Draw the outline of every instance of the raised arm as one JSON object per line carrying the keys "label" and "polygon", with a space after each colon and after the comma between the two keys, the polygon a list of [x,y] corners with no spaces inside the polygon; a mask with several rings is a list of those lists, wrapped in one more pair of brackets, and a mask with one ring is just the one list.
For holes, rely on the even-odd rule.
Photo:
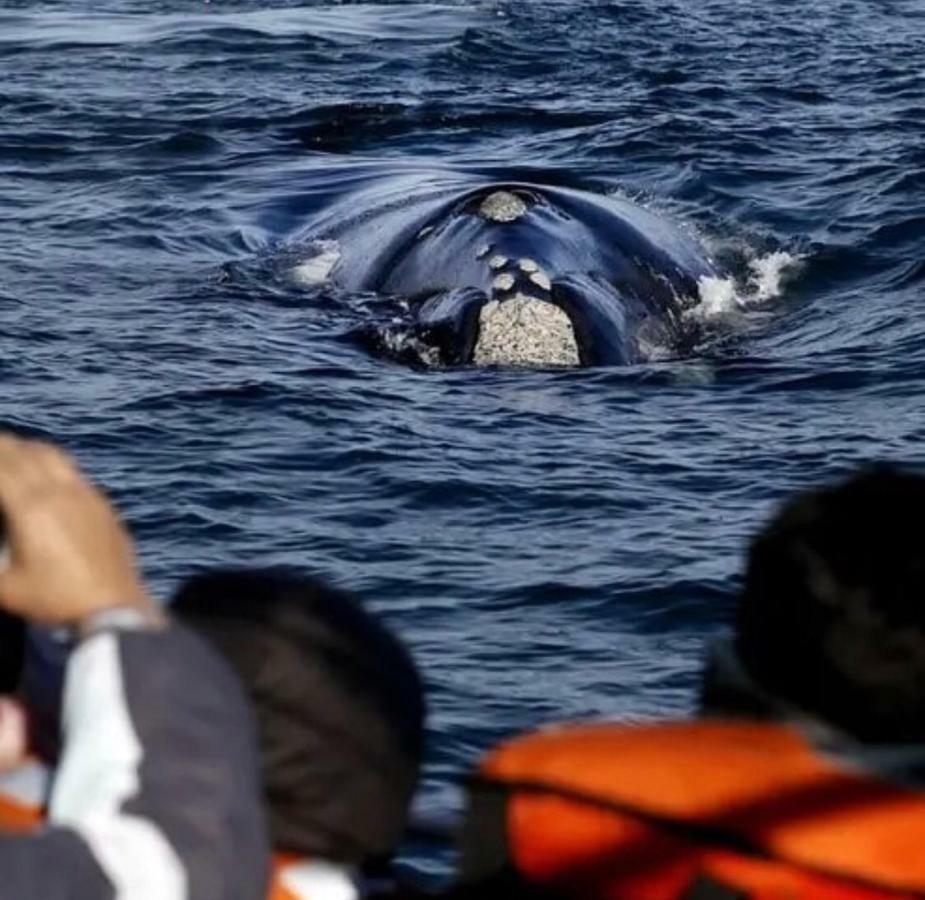
{"label": "raised arm", "polygon": [[9,541],[9,561],[0,574],[0,606],[34,622],[74,627],[81,639],[68,665],[63,704],[63,752],[51,792],[48,827],[36,834],[0,838],[0,880],[3,898],[15,900],[263,900],[266,891],[268,858],[253,729],[241,689],[222,661],[186,630],[169,622],[145,590],[136,568],[132,543],[106,498],[83,478],[73,463],[55,447],[0,436],[0,497]]}

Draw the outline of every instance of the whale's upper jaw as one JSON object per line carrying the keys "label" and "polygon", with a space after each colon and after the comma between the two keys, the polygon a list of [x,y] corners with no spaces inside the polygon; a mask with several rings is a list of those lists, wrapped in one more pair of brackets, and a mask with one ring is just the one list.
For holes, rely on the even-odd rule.
{"label": "whale's upper jaw", "polygon": [[571,276],[554,281],[550,292],[543,297],[517,292],[502,299],[489,299],[479,292],[479,299],[470,299],[478,312],[477,319],[470,307],[468,322],[469,332],[465,361],[481,365],[540,367],[570,367],[632,364],[642,359],[637,343],[631,338],[625,301],[611,286],[589,277]]}
{"label": "whale's upper jaw", "polygon": [[[417,309],[418,334],[437,351],[442,363],[546,368],[624,364],[640,359],[634,335],[639,305],[604,279],[587,273],[598,260],[579,256],[571,244],[550,242],[541,224],[558,213],[541,193],[514,186],[493,188],[473,193],[460,202],[447,221],[467,238],[481,237],[471,255],[460,259],[456,269],[461,287],[450,290],[433,290]],[[426,269],[427,253],[417,257],[415,270],[393,270],[393,290],[416,280],[408,275]],[[430,227],[417,237],[428,242],[436,239]]]}
{"label": "whale's upper jaw", "polygon": [[438,351],[442,363],[450,365],[465,364],[543,368],[623,364],[638,361],[638,353],[628,334],[624,300],[611,286],[590,276],[575,275],[552,279],[531,259],[510,260],[497,254],[486,261],[495,271],[490,294],[474,286],[436,294],[421,303],[417,315],[419,334]]}
{"label": "whale's upper jaw", "polygon": [[554,252],[545,267],[531,257],[518,254],[514,248],[525,249],[523,223],[534,209],[549,207],[541,195],[523,189],[499,187],[470,197],[464,210],[487,221],[491,243],[480,246],[476,256],[488,265],[491,297],[480,306],[476,332],[470,343],[472,350],[468,361],[480,365],[547,367],[569,367],[631,362],[636,354],[627,337],[623,299],[609,286],[590,277],[570,277],[555,271]]}
{"label": "whale's upper jaw", "polygon": [[527,367],[574,367],[582,364],[574,328],[568,316],[560,307],[549,301],[519,293],[503,301],[491,300],[480,308],[478,335],[473,350],[471,362],[477,365],[518,366]]}
{"label": "whale's upper jaw", "polygon": [[[487,264],[492,271],[491,297],[479,310],[478,329],[471,356],[471,362],[478,365],[541,367],[579,366],[581,357],[575,331],[569,316],[551,300],[552,281],[535,261],[529,258],[510,259],[498,253],[490,255],[484,254]],[[505,192],[496,192],[484,200],[480,211],[506,217],[515,215],[520,207],[526,208],[521,199]]]}

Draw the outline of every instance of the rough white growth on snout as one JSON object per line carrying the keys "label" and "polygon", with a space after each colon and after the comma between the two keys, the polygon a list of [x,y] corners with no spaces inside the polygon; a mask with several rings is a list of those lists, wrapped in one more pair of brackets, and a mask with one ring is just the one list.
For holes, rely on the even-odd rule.
{"label": "rough white growth on snout", "polygon": [[545,291],[551,291],[551,281],[548,275],[540,269],[530,275],[530,281]]}
{"label": "rough white growth on snout", "polygon": [[488,220],[499,223],[506,223],[513,222],[522,217],[527,211],[527,206],[521,198],[507,191],[496,191],[484,199],[479,208],[479,213]]}
{"label": "rough white growth on snout", "polygon": [[335,267],[341,258],[341,251],[336,241],[318,241],[313,245],[314,255],[310,257],[292,269],[291,276],[297,284],[307,287],[317,286],[326,283],[329,279]]}
{"label": "rough white growth on snout", "polygon": [[515,279],[513,275],[509,273],[502,273],[495,278],[492,283],[493,289],[497,291],[507,291],[512,289],[515,283]]}
{"label": "rough white growth on snout", "polygon": [[489,261],[489,267],[493,270],[497,270],[502,268],[508,263],[508,259],[501,255],[494,255]]}
{"label": "rough white growth on snout", "polygon": [[523,272],[528,274],[537,272],[539,269],[538,265],[534,260],[527,258],[519,259],[519,267]]}
{"label": "rough white growth on snout", "polygon": [[580,366],[580,357],[573,327],[566,313],[552,303],[522,294],[518,294],[509,300],[487,302],[480,311],[479,336],[473,355],[473,363],[480,365],[530,366]]}

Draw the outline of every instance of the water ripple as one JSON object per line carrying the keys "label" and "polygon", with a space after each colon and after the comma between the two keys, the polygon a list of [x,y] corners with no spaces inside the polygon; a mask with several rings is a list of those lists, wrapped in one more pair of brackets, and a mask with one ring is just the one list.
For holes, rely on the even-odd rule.
{"label": "water ripple", "polygon": [[[693,704],[702,641],[729,620],[748,538],[784,495],[872,459],[925,463],[925,330],[921,327],[925,186],[921,125],[925,111],[925,16],[917,0],[820,0],[744,6],[733,0],[648,0],[621,4],[572,0],[343,3],[297,0],[268,3],[105,0],[89,12],[71,0],[9,0],[0,13],[0,205],[0,357],[6,425],[63,441],[113,492],[139,535],[146,569],[162,593],[187,572],[218,563],[299,563],[360,591],[412,642],[428,673],[434,714],[425,804],[456,805],[450,785],[491,739],[542,720],[588,714],[636,717],[682,712]],[[775,252],[800,260],[777,292],[717,324],[695,358],[626,369],[573,372],[415,371],[370,356],[348,337],[383,301],[300,289],[286,276],[287,244],[308,218],[384,175],[395,176],[395,202],[412,183],[446,191],[450,174],[534,180],[618,193],[668,216],[702,240],[742,280]]]}

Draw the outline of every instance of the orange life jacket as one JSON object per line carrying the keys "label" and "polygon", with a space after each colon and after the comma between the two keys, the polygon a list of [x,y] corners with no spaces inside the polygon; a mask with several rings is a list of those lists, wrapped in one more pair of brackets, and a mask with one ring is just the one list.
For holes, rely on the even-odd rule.
{"label": "orange life jacket", "polygon": [[463,853],[463,878],[479,882],[511,869],[524,881],[567,897],[675,900],[702,896],[778,900],[879,900],[925,896],[925,795],[821,755],[793,728],[776,724],[701,720],[630,727],[601,724],[537,733],[510,742],[488,755],[474,781]]}
{"label": "orange life jacket", "polygon": [[28,759],[14,769],[0,773],[0,830],[9,833],[22,833],[32,831],[44,821],[44,805],[49,775],[47,768],[38,760]]}
{"label": "orange life jacket", "polygon": [[[315,897],[348,898],[357,895],[349,874],[345,869],[290,854],[275,854],[273,861],[268,900],[311,900]],[[39,762],[29,761],[14,769],[0,774],[0,832],[24,833],[37,829],[45,820],[45,803],[49,774],[47,768]]]}

